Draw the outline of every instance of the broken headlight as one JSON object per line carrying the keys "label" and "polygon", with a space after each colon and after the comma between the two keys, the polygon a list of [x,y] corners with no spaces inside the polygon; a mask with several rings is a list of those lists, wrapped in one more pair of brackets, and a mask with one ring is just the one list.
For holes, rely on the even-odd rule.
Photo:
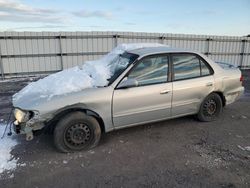
{"label": "broken headlight", "polygon": [[14,110],[14,115],[16,120],[20,123],[26,122],[30,119],[32,114],[31,113],[31,112],[21,110],[17,108]]}

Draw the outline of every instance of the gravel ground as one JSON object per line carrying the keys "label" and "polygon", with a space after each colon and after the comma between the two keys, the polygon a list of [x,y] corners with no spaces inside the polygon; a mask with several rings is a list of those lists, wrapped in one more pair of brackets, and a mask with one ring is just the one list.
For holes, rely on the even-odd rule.
{"label": "gravel ground", "polygon": [[[1,175],[0,186],[5,188],[12,187],[97,187],[209,187],[226,187],[230,188],[237,187],[250,187],[250,151],[244,148],[250,145],[250,71],[244,71],[245,80],[244,84],[246,91],[243,97],[235,103],[226,107],[218,120],[214,122],[203,123],[198,121],[192,116],[185,117],[167,121],[124,129],[103,135],[99,145],[90,151],[67,154],[58,153],[53,146],[53,140],[51,135],[42,135],[27,143],[22,135],[18,135],[19,144],[13,149],[12,154],[19,158],[18,162],[26,165],[20,165],[13,173],[14,177],[8,179],[8,172]],[[31,80],[23,79],[25,80],[10,82],[0,82],[0,119],[6,119],[11,107],[10,97],[14,93],[26,85]]]}

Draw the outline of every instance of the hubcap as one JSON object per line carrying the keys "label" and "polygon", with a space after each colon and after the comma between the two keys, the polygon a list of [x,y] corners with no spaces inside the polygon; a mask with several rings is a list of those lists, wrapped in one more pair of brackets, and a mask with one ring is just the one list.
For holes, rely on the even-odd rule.
{"label": "hubcap", "polygon": [[215,115],[217,108],[216,102],[212,99],[211,99],[207,101],[206,102],[204,105],[204,111],[206,115],[211,116]]}
{"label": "hubcap", "polygon": [[80,123],[77,123],[68,128],[65,133],[65,139],[66,143],[70,146],[76,147],[80,147],[84,145],[90,140],[91,132],[88,126],[84,124]]}

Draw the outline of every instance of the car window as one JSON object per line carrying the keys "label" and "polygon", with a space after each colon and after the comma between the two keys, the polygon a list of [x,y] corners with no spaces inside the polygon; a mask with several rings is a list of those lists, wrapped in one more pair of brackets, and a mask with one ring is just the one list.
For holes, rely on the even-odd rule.
{"label": "car window", "polygon": [[130,73],[129,72],[128,78],[132,78],[137,80],[139,86],[167,82],[168,62],[168,56],[155,56],[151,57],[147,57],[143,59],[136,65],[135,66]]}
{"label": "car window", "polygon": [[200,61],[201,69],[201,75],[203,76],[210,75],[210,69],[208,67],[205,63],[205,61],[204,63],[201,59]]}
{"label": "car window", "polygon": [[109,81],[109,85],[113,83],[121,74],[128,66],[138,58],[138,55],[130,53],[125,52],[125,53],[118,55],[116,55],[113,59],[108,65],[108,66],[110,70],[111,76],[108,80]]}
{"label": "car window", "polygon": [[210,71],[206,64],[196,56],[191,54],[176,54],[172,56],[173,65],[174,73],[174,80],[179,80],[198,77],[208,75],[210,74]]}

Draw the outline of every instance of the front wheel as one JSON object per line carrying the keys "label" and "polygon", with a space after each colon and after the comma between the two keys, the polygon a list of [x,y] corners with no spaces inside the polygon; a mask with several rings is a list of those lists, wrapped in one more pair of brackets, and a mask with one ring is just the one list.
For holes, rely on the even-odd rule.
{"label": "front wheel", "polygon": [[57,149],[62,152],[70,152],[89,149],[97,145],[100,139],[101,135],[101,130],[99,124],[95,118],[91,116],[89,116],[82,112],[74,112],[67,115],[60,120],[56,126],[54,132],[54,143]]}
{"label": "front wheel", "polygon": [[202,121],[207,122],[216,120],[218,116],[219,116],[221,112],[223,107],[221,98],[218,94],[214,93],[212,93],[206,97],[202,103],[200,107],[200,108],[199,112],[197,116],[200,121]]}

